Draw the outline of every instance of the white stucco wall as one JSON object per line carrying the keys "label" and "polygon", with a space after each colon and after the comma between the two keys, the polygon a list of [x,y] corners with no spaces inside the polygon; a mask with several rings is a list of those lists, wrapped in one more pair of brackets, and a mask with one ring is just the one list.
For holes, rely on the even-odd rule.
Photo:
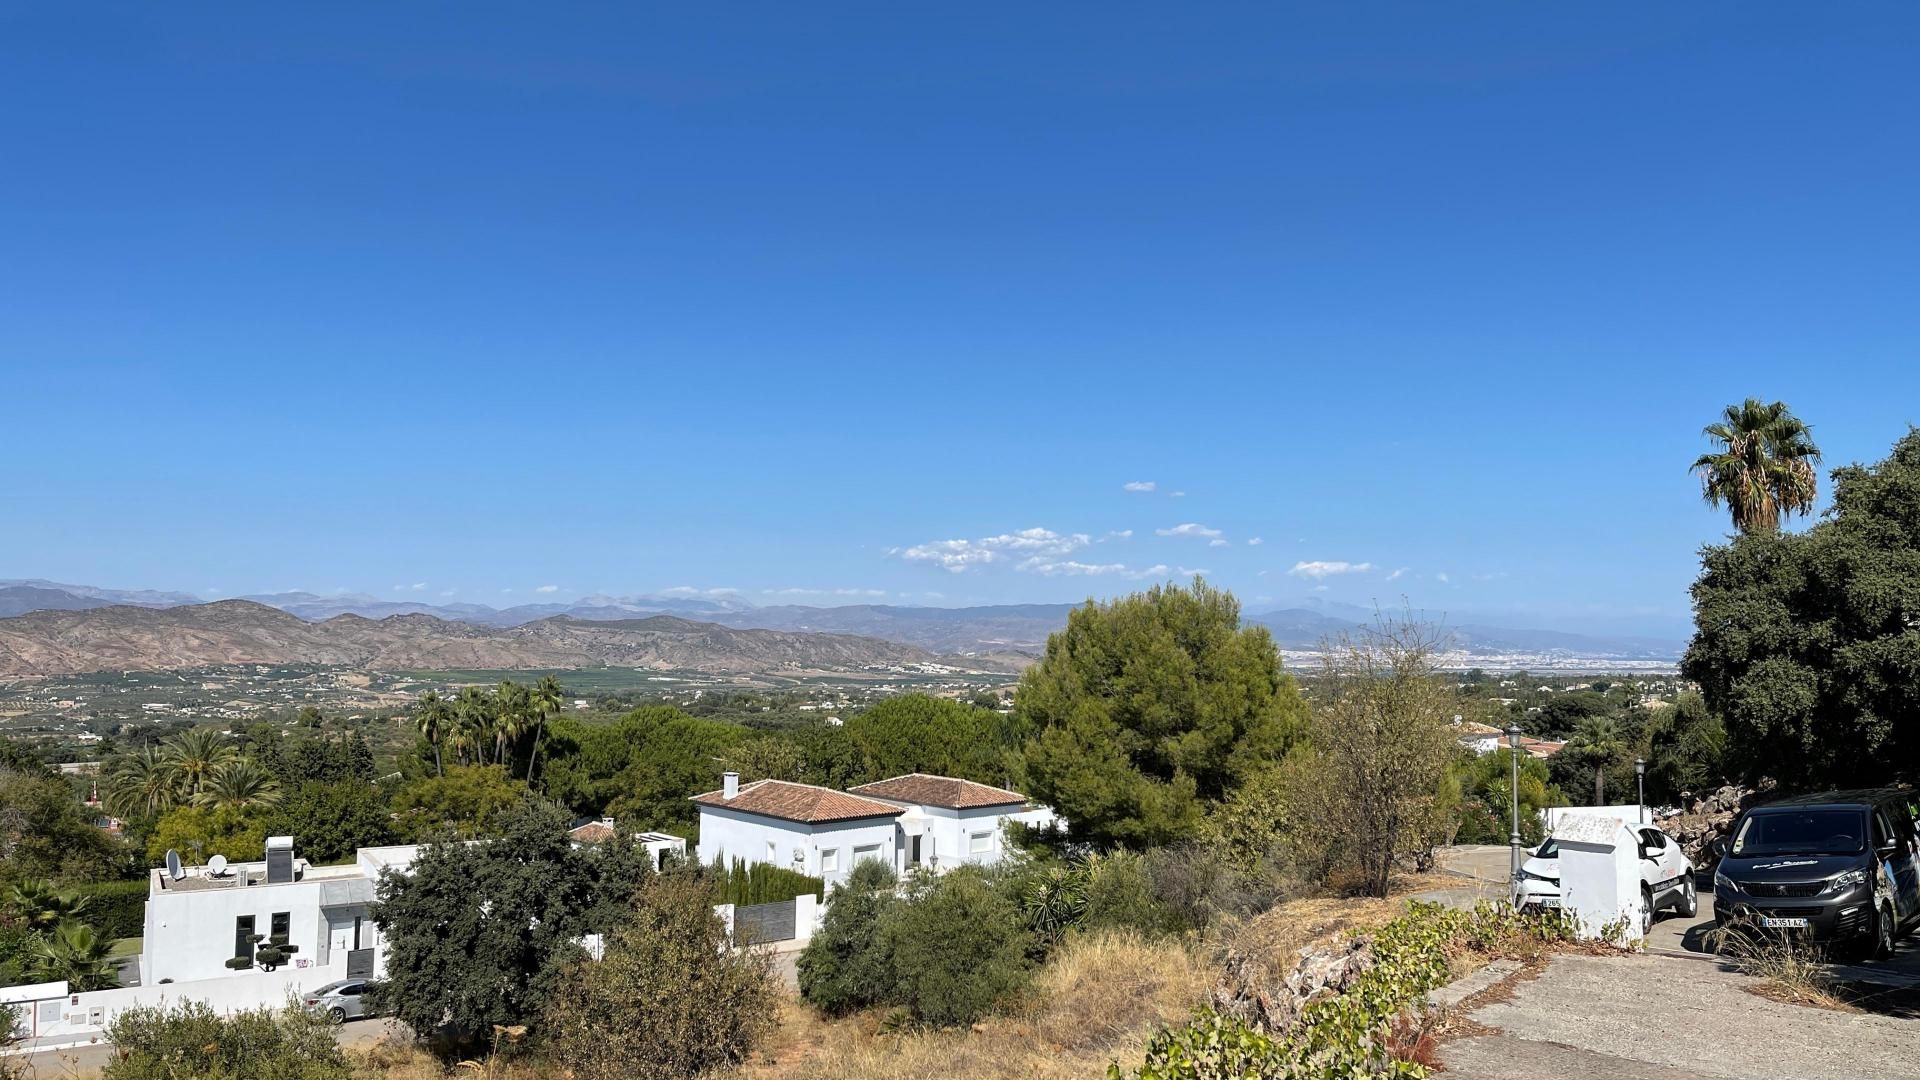
{"label": "white stucco wall", "polygon": [[312,961],[321,947],[324,926],[320,905],[320,883],[314,880],[282,884],[152,893],[147,902],[142,962],[142,982],[150,985],[165,980],[184,982],[238,975],[224,963],[235,955],[236,921],[240,916],[254,916],[254,933],[270,935],[273,915],[284,911],[289,917],[288,941],[299,948],[294,958]]}
{"label": "white stucco wall", "polygon": [[[987,807],[958,810],[951,808],[903,803],[896,803],[913,811],[901,819],[901,831],[905,833],[917,827],[922,830],[921,862],[941,870],[966,863],[992,865],[1005,855],[1007,846],[1003,833],[1007,821],[1018,821],[1027,825],[1043,827],[1054,820],[1054,812],[1045,808],[1029,809],[1017,806]],[[910,849],[903,835],[895,865],[902,872],[909,868],[907,860]],[[985,851],[973,851],[974,836],[984,834]]]}
{"label": "white stucco wall", "polygon": [[[695,855],[704,865],[719,860],[729,864],[737,858],[749,863],[770,863],[822,878],[829,886],[842,883],[851,871],[854,848],[877,845],[879,857],[894,866],[896,829],[892,817],[881,817],[814,825],[705,805],[700,805],[700,836]],[[829,850],[836,853],[836,869],[823,871],[821,854]],[[802,853],[798,862],[793,858],[796,848]]]}

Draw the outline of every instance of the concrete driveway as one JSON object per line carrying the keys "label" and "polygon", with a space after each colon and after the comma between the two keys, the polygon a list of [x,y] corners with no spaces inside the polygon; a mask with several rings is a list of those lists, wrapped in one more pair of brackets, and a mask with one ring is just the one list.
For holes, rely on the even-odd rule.
{"label": "concrete driveway", "polygon": [[1508,1000],[1483,1005],[1468,1014],[1470,1020],[1493,1031],[1447,1042],[1438,1055],[1449,1076],[1469,1080],[1536,1080],[1577,1076],[1586,1080],[1682,1080],[1763,1077],[1785,1080],[1872,1080],[1915,1076],[1920,1070],[1920,1021],[1778,1003],[1748,992],[1753,980],[1697,959],[1663,955],[1592,956],[1571,954],[1555,957],[1537,978],[1517,984]]}

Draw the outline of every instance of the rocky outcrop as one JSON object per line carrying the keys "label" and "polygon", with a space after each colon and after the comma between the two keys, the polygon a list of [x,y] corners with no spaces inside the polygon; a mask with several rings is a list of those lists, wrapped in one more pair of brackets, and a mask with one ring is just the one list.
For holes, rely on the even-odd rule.
{"label": "rocky outcrop", "polygon": [[1714,838],[1724,835],[1741,811],[1760,800],[1760,794],[1753,789],[1729,784],[1701,797],[1679,813],[1659,818],[1657,824],[1680,845],[1688,857],[1698,867],[1717,861],[1708,848]]}
{"label": "rocky outcrop", "polygon": [[1360,935],[1345,940],[1302,949],[1293,970],[1280,977],[1257,952],[1229,952],[1222,977],[1211,994],[1211,1005],[1220,1014],[1235,1016],[1272,1034],[1288,1030],[1312,1002],[1344,993],[1376,963],[1370,936]]}

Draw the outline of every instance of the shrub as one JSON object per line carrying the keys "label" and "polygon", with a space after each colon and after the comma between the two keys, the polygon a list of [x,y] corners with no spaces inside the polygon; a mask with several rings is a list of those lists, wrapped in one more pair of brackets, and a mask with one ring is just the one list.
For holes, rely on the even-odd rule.
{"label": "shrub", "polygon": [[1393,1023],[1407,1003],[1445,983],[1452,973],[1451,953],[1465,949],[1490,954],[1524,951],[1570,936],[1570,924],[1555,916],[1523,916],[1506,905],[1481,904],[1470,913],[1414,902],[1406,914],[1381,927],[1371,938],[1375,962],[1345,993],[1309,1003],[1295,1026],[1284,1032],[1262,1033],[1238,1018],[1201,1009],[1187,1025],[1160,1033],[1148,1046],[1145,1063],[1131,1075],[1110,1065],[1109,1080],[1276,1080],[1295,1077],[1425,1077],[1428,1071],[1419,1064],[1395,1059]]}
{"label": "shrub", "polygon": [[834,892],[819,929],[795,962],[801,994],[810,1003],[828,1014],[839,1015],[888,1000],[893,991],[890,959],[878,948],[877,935],[880,922],[891,907],[902,902],[893,894],[897,883],[891,870],[877,861],[863,861],[854,868],[846,883]]}
{"label": "shrub", "polygon": [[168,1007],[136,1007],[119,1012],[106,1031],[118,1054],[102,1068],[101,1080],[178,1080],[187,1076],[202,1080],[349,1080],[352,1074],[328,1021],[296,1007],[243,1011],[222,1018],[203,1002],[191,1001]]}
{"label": "shrub", "polygon": [[74,891],[89,901],[83,919],[95,927],[102,936],[110,940],[142,937],[144,933],[145,904],[149,893],[149,882],[143,878],[138,880],[106,882],[75,887]]}
{"label": "shrub", "polygon": [[778,992],[765,955],[729,949],[723,926],[712,910],[708,882],[693,874],[675,873],[652,879],[637,892],[628,919],[611,934],[603,960],[578,962],[567,974],[546,1013],[552,1059],[580,1080],[685,1078],[740,1064],[773,1022]]}
{"label": "shrub", "polygon": [[917,877],[913,883],[914,896],[882,913],[876,936],[877,945],[890,961],[893,969],[893,1000],[909,1009],[917,1020],[938,1026],[968,1024],[987,1013],[996,1003],[1026,983],[1028,975],[1025,951],[1026,935],[1020,913],[1009,899],[994,889],[978,867],[963,866],[939,878]]}
{"label": "shrub", "polygon": [[716,883],[713,903],[744,905],[783,902],[802,895],[812,895],[819,899],[824,893],[824,881],[783,867],[766,864],[747,864],[743,859],[735,859],[730,868],[722,869],[717,861],[712,868]]}

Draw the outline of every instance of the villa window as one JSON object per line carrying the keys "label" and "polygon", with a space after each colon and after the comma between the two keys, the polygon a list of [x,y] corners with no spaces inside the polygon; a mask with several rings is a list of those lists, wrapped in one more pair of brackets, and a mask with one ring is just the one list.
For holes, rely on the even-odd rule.
{"label": "villa window", "polygon": [[856,865],[865,860],[871,859],[877,861],[880,857],[880,847],[877,843],[873,845],[856,846],[853,850],[853,861]]}
{"label": "villa window", "polygon": [[839,867],[838,851],[836,847],[835,848],[821,849],[819,856],[819,866],[821,874],[838,873]]}
{"label": "villa window", "polygon": [[286,912],[272,914],[270,923],[271,929],[269,940],[275,944],[284,944],[288,943],[290,931],[290,914]]}
{"label": "villa window", "polygon": [[236,916],[234,956],[251,959],[254,954],[254,943],[252,939],[255,931],[255,917],[251,915]]}
{"label": "villa window", "polygon": [[976,832],[969,835],[969,853],[976,855],[991,853],[992,848],[992,832]]}

